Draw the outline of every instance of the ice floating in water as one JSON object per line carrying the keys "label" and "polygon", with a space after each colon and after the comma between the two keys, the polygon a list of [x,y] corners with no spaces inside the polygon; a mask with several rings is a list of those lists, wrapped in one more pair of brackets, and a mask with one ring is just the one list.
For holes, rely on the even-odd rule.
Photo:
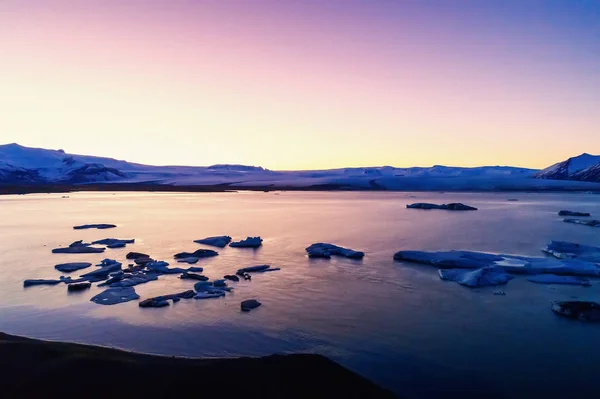
{"label": "ice floating in water", "polygon": [[195,258],[201,258],[217,256],[219,254],[215,251],[206,249],[199,249],[191,253],[187,252],[182,252],[174,255],[175,260],[176,259]]}
{"label": "ice floating in water", "polygon": [[93,241],[92,244],[101,245],[106,245],[107,247],[112,249],[117,248],[121,248],[126,246],[126,244],[130,244],[135,242],[135,240],[133,239],[124,239],[106,238],[108,239],[96,240],[98,241]]}
{"label": "ice floating in water", "polygon": [[187,269],[188,272],[203,272],[203,268],[201,267],[196,267],[192,266]]}
{"label": "ice floating in water", "polygon": [[117,288],[109,288],[89,300],[98,304],[107,305],[112,305],[129,301],[139,299],[139,295],[135,291],[134,287],[121,287]]}
{"label": "ice floating in water", "polygon": [[202,281],[208,281],[209,279],[208,277],[193,273],[185,272],[181,274],[180,278],[183,279],[190,279]]}
{"label": "ice floating in water", "polygon": [[439,204],[423,203],[415,203],[406,205],[407,208],[412,209],[427,209],[425,210],[433,209],[437,209],[457,211],[468,211],[477,210],[477,208],[460,203],[453,203],[438,205]]}
{"label": "ice floating in water", "polygon": [[208,292],[202,291],[204,292],[199,292],[193,297],[196,299],[206,299],[223,297],[225,296],[225,292],[224,291],[220,291]]}
{"label": "ice floating in water", "polygon": [[85,278],[91,281],[99,281],[107,279],[110,273],[117,272],[121,270],[121,263],[110,259],[106,259],[100,264],[101,268],[91,272],[81,275],[82,278]]}
{"label": "ice floating in water", "polygon": [[178,259],[179,264],[180,263],[196,264],[199,260],[199,258],[197,257],[186,257],[188,258],[184,258]]}
{"label": "ice floating in water", "polygon": [[125,274],[119,281],[112,282],[108,285],[111,287],[129,287],[157,280],[158,278],[158,274],[151,272],[145,273],[137,273]]}
{"label": "ice floating in water", "polygon": [[91,266],[93,264],[86,262],[71,262],[73,263],[69,263],[59,264],[55,265],[55,269],[62,272],[67,273],[87,268]]}
{"label": "ice floating in water", "polygon": [[454,281],[458,283],[472,288],[477,287],[496,285],[505,284],[513,278],[513,276],[509,274],[501,267],[489,266],[478,270],[448,269],[440,269],[439,272],[440,278],[444,280]]}
{"label": "ice floating in water", "polygon": [[552,307],[552,311],[559,315],[569,318],[585,321],[596,322],[600,321],[600,304],[595,302],[581,301],[566,301],[562,302],[555,302]]}
{"label": "ice floating in water", "polygon": [[176,267],[177,268],[168,268],[169,263],[162,261],[153,261],[145,264],[146,268],[151,271],[155,272],[159,274],[177,274],[186,273],[188,270]]}
{"label": "ice floating in water", "polygon": [[61,276],[59,280],[53,279],[31,279],[25,280],[23,284],[25,288],[26,287],[36,285],[55,285],[61,283],[66,283],[72,280],[71,279],[70,277],[63,277]]}
{"label": "ice floating in water", "polygon": [[527,278],[528,281],[536,283],[545,284],[559,284],[574,285],[591,286],[589,279],[575,276],[564,276],[549,274],[541,274],[533,276]]}
{"label": "ice floating in water", "polygon": [[256,248],[262,245],[262,241],[263,241],[261,237],[257,236],[258,237],[247,237],[246,239],[239,241],[235,242],[231,242],[229,245],[230,247],[247,248]]}
{"label": "ice floating in water", "polygon": [[579,224],[588,226],[593,227],[600,227],[600,220],[592,220],[572,219],[564,219],[563,221],[566,223]]}
{"label": "ice floating in water", "polygon": [[505,296],[506,294],[503,290],[497,289],[493,291],[493,295]]}
{"label": "ice floating in water", "polygon": [[150,258],[150,256],[148,254],[136,252],[130,252],[126,255],[126,259],[130,259],[134,260],[140,258]]}
{"label": "ice floating in water", "polygon": [[182,298],[188,299],[194,297],[196,293],[192,290],[188,290],[180,293],[166,295],[149,298],[138,303],[140,307],[162,307],[169,306],[168,300],[172,300],[174,302],[178,302]]}
{"label": "ice floating in water", "polygon": [[592,262],[600,262],[600,247],[591,246],[567,242],[561,241],[552,241],[542,250],[545,252],[559,259],[569,259],[576,258],[580,260]]}
{"label": "ice floating in water", "polygon": [[246,273],[259,272],[263,272],[280,270],[280,268],[273,268],[272,269],[270,265],[259,265],[255,266],[252,266],[239,269],[238,269],[236,273],[238,276],[242,276]]}
{"label": "ice floating in water", "polygon": [[591,216],[591,214],[586,212],[579,212],[567,210],[562,210],[557,214],[560,216],[566,216],[583,217],[587,217]]}
{"label": "ice floating in water", "polygon": [[224,279],[232,281],[239,282],[239,277],[235,275],[226,275],[225,274]]}
{"label": "ice floating in water", "polygon": [[442,269],[447,268],[478,269],[491,266],[500,267],[509,273],[518,274],[536,274],[547,273],[563,275],[600,276],[600,266],[586,258],[568,259],[555,259],[517,256],[466,251],[450,251],[436,252],[414,251],[399,251],[394,255],[394,259],[432,265]]}
{"label": "ice floating in water", "polygon": [[68,291],[80,291],[88,289],[91,287],[91,283],[89,282],[78,282],[80,283],[76,283],[68,284]]}
{"label": "ice floating in water", "polygon": [[341,256],[354,259],[362,259],[365,253],[327,243],[316,243],[311,245],[305,249],[309,257],[314,258],[329,258],[333,255]]}
{"label": "ice floating in water", "polygon": [[196,243],[224,248],[228,244],[230,243],[232,238],[229,236],[215,236],[213,237],[208,237],[203,239],[195,240],[194,242]]}
{"label": "ice floating in water", "polygon": [[198,281],[198,282],[194,284],[194,287],[195,291],[200,292],[207,291],[205,290],[212,286],[212,282],[208,281]]}
{"label": "ice floating in water", "polygon": [[68,247],[62,248],[56,248],[52,250],[52,253],[101,253],[105,251],[105,248],[92,247],[90,243],[84,243],[80,240],[70,244]]}
{"label": "ice floating in water", "polygon": [[116,225],[112,224],[86,224],[84,225],[74,226],[73,228],[77,230],[84,229],[106,229],[118,227]]}
{"label": "ice floating in water", "polygon": [[254,299],[250,299],[241,302],[241,310],[245,312],[249,312],[249,311],[258,307],[262,305],[261,302],[258,301]]}

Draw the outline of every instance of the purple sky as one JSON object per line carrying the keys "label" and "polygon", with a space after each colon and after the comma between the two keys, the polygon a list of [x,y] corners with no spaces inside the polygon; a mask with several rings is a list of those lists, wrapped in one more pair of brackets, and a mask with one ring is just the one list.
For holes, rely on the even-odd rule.
{"label": "purple sky", "polygon": [[69,152],[110,156],[144,163],[202,165],[227,162],[260,165],[275,169],[321,168],[388,164],[398,166],[442,164],[457,165],[506,164],[541,167],[583,152],[600,152],[600,1],[556,0],[451,1],[349,0],[101,0],[1,0],[0,11],[0,143],[17,142],[24,145],[64,149]]}

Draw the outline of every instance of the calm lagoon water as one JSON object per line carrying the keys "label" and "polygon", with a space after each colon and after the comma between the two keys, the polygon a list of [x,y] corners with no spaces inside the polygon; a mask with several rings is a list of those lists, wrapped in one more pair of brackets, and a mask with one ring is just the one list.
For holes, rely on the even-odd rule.
{"label": "calm lagoon water", "polygon": [[[400,249],[431,250],[461,249],[541,256],[540,248],[552,239],[600,246],[600,229],[563,223],[556,213],[560,209],[585,210],[600,216],[600,196],[592,194],[319,192],[232,193],[75,193],[64,199],[61,194],[0,196],[0,331],[44,339],[81,342],[156,354],[201,357],[259,356],[275,353],[307,352],[324,354],[407,398],[459,394],[468,397],[598,397],[597,366],[600,362],[600,326],[558,318],[550,310],[550,301],[573,299],[600,300],[600,282],[594,282],[592,288],[538,285],[518,277],[503,288],[507,296],[493,296],[493,288],[471,289],[439,280],[436,268],[392,261],[393,254]],[[283,270],[254,276],[251,282],[232,283],[236,290],[225,298],[210,300],[184,300],[165,309],[140,309],[136,302],[101,307],[88,299],[103,289],[95,287],[84,293],[68,294],[65,285],[23,288],[22,281],[28,278],[57,278],[54,264],[76,261],[98,262],[106,256],[124,262],[127,251],[147,252],[157,259],[172,261],[173,253],[201,248],[192,240],[225,233],[237,239],[260,234],[265,241],[259,250],[223,248],[218,257],[199,260],[209,278],[219,278],[244,266],[268,263]],[[101,254],[51,254],[50,249],[81,239],[88,241],[109,237],[137,239],[135,244]],[[363,261],[341,259],[309,260],[303,248],[315,242],[330,242],[366,252]],[[193,282],[172,275],[134,288],[142,298],[193,288]],[[458,212],[407,210],[404,205],[413,202],[463,202],[481,208],[476,212]],[[75,231],[71,226],[86,223],[117,223],[117,229]],[[250,297],[260,300],[264,306],[249,313],[240,313],[239,302]]]}

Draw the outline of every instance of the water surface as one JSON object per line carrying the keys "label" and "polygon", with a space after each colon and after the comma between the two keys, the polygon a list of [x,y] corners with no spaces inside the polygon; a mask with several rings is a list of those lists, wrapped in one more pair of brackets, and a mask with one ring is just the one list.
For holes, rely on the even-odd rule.
{"label": "water surface", "polygon": [[[324,354],[406,397],[437,397],[441,392],[476,397],[490,392],[499,397],[566,397],[576,388],[580,396],[600,395],[600,389],[595,382],[600,353],[597,343],[600,326],[557,318],[550,310],[550,301],[575,298],[599,300],[599,281],[590,288],[537,285],[518,277],[503,288],[507,296],[492,296],[493,288],[471,289],[439,279],[436,268],[392,261],[393,254],[401,249],[434,250],[460,249],[541,256],[540,248],[552,239],[600,246],[600,229],[563,223],[557,213],[559,209],[584,210],[600,216],[600,196],[587,194],[323,192],[232,193],[75,193],[64,199],[61,194],[0,196],[0,331],[32,337],[113,346],[129,350],[168,355],[223,357],[265,355],[275,353],[308,352]],[[87,292],[68,294],[65,285],[23,288],[22,281],[28,278],[57,278],[54,264],[78,261],[98,262],[107,256],[124,262],[127,251],[145,252],[176,265],[172,254],[204,247],[191,241],[208,236],[228,234],[237,239],[259,234],[265,242],[259,250],[224,248],[218,257],[199,260],[208,278],[219,278],[244,266],[268,263],[283,270],[255,276],[251,282],[232,283],[236,290],[221,300],[184,300],[165,309],[140,309],[136,302],[100,307],[88,299],[103,289],[94,287]],[[88,241],[109,237],[137,239],[125,249],[108,250],[105,254],[51,254],[50,249],[81,239]],[[315,242],[330,242],[366,252],[363,261],[341,259],[309,260],[303,248]],[[171,275],[134,288],[142,298],[191,289],[194,282]],[[481,209],[475,212],[424,211],[404,208],[410,202],[463,202]],[[72,226],[87,223],[116,223],[117,229],[75,231]],[[264,305],[251,313],[240,313],[239,302],[251,298],[259,299]]]}

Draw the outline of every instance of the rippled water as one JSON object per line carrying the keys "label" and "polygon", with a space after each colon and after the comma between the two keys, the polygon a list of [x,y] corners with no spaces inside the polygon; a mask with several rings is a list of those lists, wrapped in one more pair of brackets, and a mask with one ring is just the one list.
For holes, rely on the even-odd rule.
{"label": "rippled water", "polygon": [[[435,250],[462,249],[541,256],[540,249],[550,238],[600,246],[600,229],[563,223],[556,213],[561,209],[584,210],[600,215],[600,196],[587,194],[472,193],[274,192],[266,193],[76,193],[64,198],[57,194],[0,197],[0,331],[34,337],[104,345],[157,354],[218,357],[297,352],[322,353],[408,398],[457,393],[474,397],[491,392],[500,397],[564,397],[575,390],[579,396],[600,395],[600,389],[595,382],[600,355],[597,343],[600,326],[557,318],[550,310],[550,301],[577,298],[599,300],[600,281],[590,288],[537,285],[518,277],[504,288],[507,296],[492,296],[493,288],[471,289],[440,280],[433,267],[394,262],[391,256],[400,249]],[[88,301],[100,288],[68,295],[65,285],[23,288],[22,281],[28,278],[57,278],[54,264],[75,261],[97,262],[106,256],[125,262],[124,255],[131,250],[149,253],[156,259],[172,260],[173,253],[201,248],[192,241],[206,236],[228,234],[236,239],[260,234],[265,242],[259,250],[224,248],[218,257],[199,260],[209,278],[219,278],[243,266],[266,263],[281,267],[281,271],[256,275],[251,282],[233,283],[236,290],[225,298],[210,300],[184,300],[166,309],[140,309],[136,302],[103,307]],[[51,249],[81,239],[88,241],[109,237],[137,239],[135,244],[101,254],[50,254]],[[303,249],[313,242],[331,242],[366,252],[364,260],[308,260]],[[134,288],[142,298],[193,288],[193,282],[172,275]],[[480,207],[478,212],[458,212],[407,210],[404,205],[411,202],[458,202]],[[86,223],[117,223],[117,229],[76,231],[71,226]],[[250,298],[260,299],[264,306],[249,313],[239,312],[239,301]]]}

